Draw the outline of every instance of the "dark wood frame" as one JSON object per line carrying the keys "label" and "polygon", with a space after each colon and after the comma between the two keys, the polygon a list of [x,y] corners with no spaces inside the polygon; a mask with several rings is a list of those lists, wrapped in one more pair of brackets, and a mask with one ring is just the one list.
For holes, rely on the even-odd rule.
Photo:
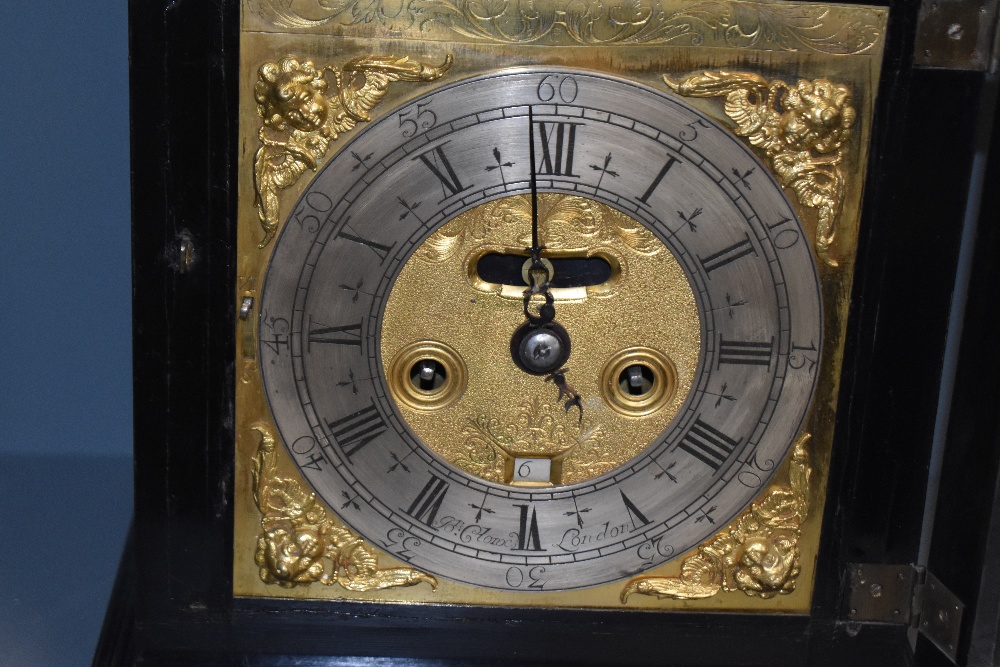
{"label": "dark wood frame", "polygon": [[[506,664],[547,663],[787,665],[874,665],[947,664],[922,638],[912,652],[903,625],[850,623],[842,619],[847,563],[914,563],[920,538],[934,419],[973,152],[989,87],[983,73],[915,70],[912,57],[918,3],[891,2],[886,57],[877,107],[814,607],[811,616],[628,613],[558,610],[425,607],[235,600],[231,594],[236,197],[239,0],[188,2],[130,1],[136,490],[134,527],[94,664],[321,664],[315,656],[343,656],[336,664],[355,664],[351,656],[380,656],[389,664]],[[977,253],[959,374],[958,406],[944,472],[931,567],[975,611],[987,550],[987,530],[996,482],[999,373],[982,373],[984,362],[996,370],[996,326],[985,322],[999,278],[990,261],[998,249],[998,230],[984,227]],[[966,622],[960,653],[969,651],[971,621]],[[192,249],[190,267],[180,260],[182,242]],[[983,211],[998,213],[996,195]]]}

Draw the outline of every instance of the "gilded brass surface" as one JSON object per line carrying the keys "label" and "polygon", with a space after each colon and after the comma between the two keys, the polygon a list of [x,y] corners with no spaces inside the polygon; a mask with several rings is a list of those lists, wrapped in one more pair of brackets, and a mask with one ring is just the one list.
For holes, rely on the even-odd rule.
{"label": "gilded brass surface", "polygon": [[[401,350],[391,361],[387,375],[389,387],[397,401],[401,401],[410,408],[423,411],[443,408],[459,398],[465,391],[468,379],[468,370],[458,353],[447,345],[434,341],[418,341]],[[423,360],[435,362],[444,370],[444,380],[439,387],[424,389],[415,384],[411,376],[414,365]]]}
{"label": "gilded brass surface", "polygon": [[840,165],[845,155],[844,145],[850,137],[856,114],[850,88],[825,79],[799,80],[793,87],[780,80],[768,81],[758,75],[739,72],[706,72],[674,81],[667,75],[664,82],[681,95],[693,97],[725,97],[725,113],[737,124],[736,133],[765,152],[775,173],[784,187],[793,190],[802,206],[818,209],[815,249],[821,259],[832,266],[838,265],[830,253],[845,195],[844,176]]}
{"label": "gilded brass surface", "polygon": [[370,34],[389,30],[403,38],[452,41],[474,41],[507,44],[625,44],[703,46],[718,48],[774,50],[842,55],[863,53],[880,44],[884,36],[884,9],[794,2],[784,3],[664,0],[647,2],[585,0],[571,3],[478,2],[474,0],[337,0],[307,0],[293,3],[286,0],[252,0],[246,4],[245,22],[254,29],[287,30],[341,34]]}
{"label": "gilded brass surface", "polygon": [[741,591],[747,595],[768,599],[793,592],[801,572],[801,554],[798,544],[801,534],[801,526],[809,511],[809,482],[812,471],[808,463],[806,444],[811,437],[807,432],[797,440],[792,451],[788,486],[772,486],[763,498],[757,501],[734,522],[710,541],[700,546],[695,554],[684,559],[679,577],[639,577],[630,581],[621,592],[621,600],[625,604],[633,594],[685,600],[711,597],[721,592]]}
{"label": "gilded brass surface", "polygon": [[[670,359],[655,349],[638,347],[622,350],[612,357],[601,370],[600,385],[605,403],[625,416],[640,417],[650,414],[660,409],[675,396],[677,388],[676,369]],[[648,369],[651,374],[651,387],[644,393],[636,395],[625,390],[620,379],[630,366],[639,366]]]}
{"label": "gilded brass surface", "polygon": [[[345,63],[377,53],[392,53],[422,62],[441,63],[454,53],[454,64],[445,77],[416,86],[389,86],[382,104],[369,110],[373,119],[396,110],[423,91],[454,80],[509,66],[544,64],[578,67],[618,75],[662,90],[664,71],[676,82],[706,70],[740,71],[761,76],[764,81],[827,79],[849,87],[857,114],[850,136],[843,140],[843,197],[836,229],[836,266],[820,265],[826,321],[822,359],[804,349],[794,359],[821,376],[812,409],[803,429],[813,434],[805,454],[811,475],[801,494],[813,509],[802,517],[797,544],[799,573],[793,589],[769,598],[735,592],[694,599],[634,594],[627,597],[627,608],[802,613],[809,611],[836,405],[864,174],[888,10],[879,7],[785,3],[660,1],[636,6],[632,20],[619,4],[539,0],[533,4],[541,21],[507,29],[526,5],[506,2],[485,13],[474,10],[478,3],[419,0],[413,3],[244,0],[241,42],[240,178],[237,303],[245,296],[256,296],[269,260],[270,246],[260,249],[262,223],[256,201],[254,155],[264,130],[254,91],[261,65],[288,57],[320,63]],[[256,338],[244,330],[256,320],[237,323],[236,348],[243,367],[236,388],[236,452],[233,593],[246,596],[342,599],[408,603],[439,602],[524,606],[623,608],[621,582],[564,592],[505,592],[473,587],[442,579],[432,586],[409,586],[363,591],[302,580],[279,587],[277,577],[261,579],[261,568],[255,561],[264,515],[258,505],[256,467],[308,499],[302,478],[279,441],[261,459],[261,437],[250,427],[258,423],[273,432],[256,365]],[[307,184],[308,159],[284,185],[272,187],[275,231]],[[683,565],[702,554],[700,547],[644,574],[651,579],[683,581]],[[691,97],[691,103],[724,124],[732,121],[717,101]],[[356,132],[350,128],[312,159],[317,163],[341,149]],[[335,517],[350,511],[341,508],[336,512],[314,500],[310,514],[342,527]],[[364,548],[388,567],[406,566],[369,543]],[[807,227],[816,212],[796,197],[792,202]],[[792,458],[773,462],[778,480],[790,474]],[[279,332],[285,323],[264,313],[260,325]],[[293,560],[289,572],[308,572],[314,564]],[[290,131],[268,133],[287,144]],[[333,561],[320,560],[333,581]],[[769,496],[770,486],[754,501],[757,506]],[[605,20],[613,12],[618,22]]]}
{"label": "gilded brass surface", "polygon": [[380,568],[378,555],[355,533],[336,521],[311,492],[306,491],[297,480],[277,476],[275,440],[267,426],[257,423],[251,428],[261,436],[253,468],[253,497],[261,515],[255,560],[261,581],[287,588],[312,584],[337,585],[350,591],[369,591],[428,583],[432,589],[437,587],[437,578],[408,567]]}
{"label": "gilded brass surface", "polygon": [[398,81],[432,81],[440,77],[451,67],[452,59],[448,55],[440,67],[393,56],[371,56],[354,59],[338,70],[328,64],[318,69],[312,61],[288,56],[276,62],[269,62],[260,66],[254,92],[257,111],[263,122],[258,134],[260,144],[254,159],[255,202],[264,235],[258,246],[263,247],[270,243],[282,221],[278,193],[296,182],[307,169],[315,170],[333,142],[360,123],[371,120],[370,112],[385,96],[390,83]]}
{"label": "gilded brass surface", "polygon": [[[431,450],[458,467],[489,481],[510,483],[515,457],[553,458],[552,484],[569,484],[587,480],[613,469],[635,456],[666,428],[687,396],[698,363],[701,346],[701,324],[692,290],[682,269],[666,246],[638,222],[603,204],[579,196],[544,194],[539,196],[539,233],[550,257],[599,254],[614,257],[620,269],[618,280],[606,289],[558,304],[557,320],[570,334],[572,349],[567,377],[583,399],[583,421],[557,404],[558,389],[545,378],[524,373],[513,361],[508,351],[512,334],[525,322],[522,303],[523,286],[509,294],[500,288],[487,293],[472,268],[485,252],[515,253],[530,245],[531,213],[529,196],[514,196],[496,200],[462,213],[435,232],[414,252],[397,278],[387,302],[382,328],[382,356],[386,373],[393,376],[393,365],[416,341],[431,340],[450,346],[469,370],[468,387],[461,397],[433,412],[414,407],[399,383],[389,384],[405,421]],[[633,401],[625,411],[602,386],[601,369],[622,359],[623,349],[646,348],[643,360],[660,370],[661,381],[646,401]]]}

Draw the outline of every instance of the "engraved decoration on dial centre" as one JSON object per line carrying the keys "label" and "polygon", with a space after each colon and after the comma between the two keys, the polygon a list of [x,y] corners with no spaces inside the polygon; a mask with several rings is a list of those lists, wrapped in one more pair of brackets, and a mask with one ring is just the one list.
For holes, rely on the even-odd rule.
{"label": "engraved decoration on dial centre", "polygon": [[[675,256],[652,232],[630,216],[597,201],[580,196],[546,192],[538,198],[539,235],[551,260],[599,258],[609,267],[609,275],[602,283],[552,289],[561,322],[571,332],[575,353],[567,372],[589,406],[582,416],[568,412],[552,382],[528,376],[503,355],[489,351],[508,349],[511,332],[519,326],[524,285],[488,283],[478,272],[478,261],[494,252],[520,256],[531,242],[531,202],[527,195],[509,195],[462,212],[428,236],[405,263],[387,299],[383,323],[382,355],[390,392],[407,423],[427,447],[457,467],[492,483],[511,483],[516,459],[545,459],[552,466],[547,482],[557,486],[583,482],[614,470],[638,454],[665,430],[687,397],[695,375],[701,347],[701,326],[695,296]],[[427,411],[407,399],[411,347],[443,343],[469,366],[468,388],[447,405]],[[650,389],[638,400],[618,406],[619,376],[630,364],[641,364],[652,376]],[[432,321],[414,317],[410,305],[428,294],[450,307],[439,309]],[[645,317],[646,312],[664,313],[660,318]],[[615,336],[607,336],[608,327],[616,327]],[[495,387],[507,387],[498,396]],[[475,320],[476,328],[463,325]]]}

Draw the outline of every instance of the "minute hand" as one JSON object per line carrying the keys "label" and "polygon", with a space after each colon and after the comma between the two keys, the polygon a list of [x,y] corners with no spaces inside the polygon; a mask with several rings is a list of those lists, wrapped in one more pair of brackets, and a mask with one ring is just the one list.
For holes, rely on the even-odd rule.
{"label": "minute hand", "polygon": [[[524,292],[524,313],[531,326],[542,326],[553,321],[555,316],[554,299],[550,290],[550,282],[552,278],[550,271],[551,263],[542,262],[541,252],[545,248],[540,244],[538,226],[538,201],[534,133],[533,109],[529,106],[528,112],[529,126],[529,151],[531,207],[531,247],[527,249],[531,256],[530,264],[528,270],[529,286]],[[532,301],[538,294],[544,298],[544,304],[539,306],[537,314],[532,313]]]}

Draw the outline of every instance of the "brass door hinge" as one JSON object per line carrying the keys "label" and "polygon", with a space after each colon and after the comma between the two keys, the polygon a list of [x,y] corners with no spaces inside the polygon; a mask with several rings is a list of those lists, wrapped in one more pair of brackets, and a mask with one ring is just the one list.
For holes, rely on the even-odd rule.
{"label": "brass door hinge", "polygon": [[998,0],[922,0],[919,12],[914,51],[914,64],[918,67],[996,72],[998,63],[997,43],[998,13]]}
{"label": "brass door hinge", "polygon": [[933,575],[924,568],[912,565],[852,564],[848,567],[850,575],[842,618],[850,622],[896,623],[905,624],[923,634],[955,663],[964,604]]}

